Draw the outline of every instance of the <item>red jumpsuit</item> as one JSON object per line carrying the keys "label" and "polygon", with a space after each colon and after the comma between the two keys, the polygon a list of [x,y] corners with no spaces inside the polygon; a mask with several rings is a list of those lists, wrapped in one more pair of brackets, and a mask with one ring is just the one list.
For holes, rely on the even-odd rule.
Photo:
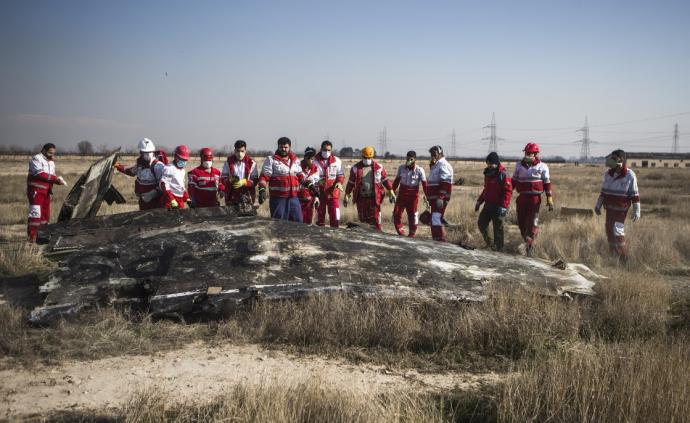
{"label": "red jumpsuit", "polygon": [[605,228],[610,250],[624,258],[627,254],[625,242],[625,237],[624,226],[628,211],[631,205],[640,201],[636,176],[634,172],[626,167],[622,167],[617,173],[616,170],[609,170],[604,173],[604,179],[599,200],[603,205],[606,210],[606,219]]}
{"label": "red jumpsuit", "polygon": [[185,172],[184,168],[179,168],[173,164],[168,164],[164,169],[160,184],[160,188],[162,192],[161,201],[161,205],[165,208],[172,208],[172,201],[175,200],[178,204],[178,208],[184,208],[184,205],[188,198],[188,194],[185,187]]}
{"label": "red jumpsuit", "polygon": [[320,203],[317,214],[317,225],[321,226],[325,226],[325,216],[327,210],[329,217],[329,225],[332,227],[338,227],[340,218],[339,201],[340,190],[335,188],[336,183],[344,184],[344,174],[341,160],[333,155],[326,159],[319,153],[314,159],[314,163],[318,169],[318,175],[321,182],[319,187],[320,193]]}
{"label": "red jumpsuit", "polygon": [[547,197],[552,196],[552,189],[550,179],[549,169],[547,165],[536,158],[531,166],[527,166],[521,161],[517,162],[515,170],[512,177],[513,187],[519,194],[516,203],[516,207],[518,223],[522,236],[530,249],[533,244],[538,232],[538,224],[539,212],[541,201],[541,194],[545,192]]}
{"label": "red jumpsuit", "polygon": [[402,213],[407,210],[407,215],[409,231],[409,237],[415,237],[418,224],[418,207],[419,187],[421,183],[425,196],[427,193],[427,182],[424,170],[415,164],[411,168],[406,165],[400,165],[397,175],[392,185],[394,191],[398,190],[397,198],[393,212],[393,223],[399,235],[405,235],[402,223]]}
{"label": "red jumpsuit", "polygon": [[[256,162],[246,153],[242,160],[238,160],[235,155],[230,155],[224,165],[221,175],[222,182],[225,188],[225,203],[229,206],[241,204],[243,197],[254,204],[256,197],[256,192],[255,188],[259,177]],[[234,180],[240,180],[245,178],[248,184],[237,189],[233,187]]]}
{"label": "red jumpsuit", "polygon": [[370,224],[374,226],[376,230],[381,231],[381,217],[380,206],[385,196],[385,189],[392,190],[392,183],[388,180],[386,170],[377,161],[372,161],[371,166],[365,166],[361,160],[351,168],[349,178],[346,189],[346,194],[352,194],[352,199],[357,208],[358,213],[358,217],[361,222]]}
{"label": "red jumpsuit", "polygon": [[447,204],[451,197],[453,178],[453,169],[449,162],[442,156],[438,161],[431,166],[430,172],[428,180],[427,197],[431,206],[431,225],[432,239],[446,243],[445,230],[443,223],[443,218]]}
{"label": "red jumpsuit", "polygon": [[[312,224],[313,220],[315,199],[314,194],[314,188],[310,189],[303,184],[298,192],[298,196],[301,206],[303,223],[308,224]],[[318,169],[313,162],[310,167],[307,167],[303,159],[300,164],[300,165],[306,181],[311,182],[315,187],[318,182],[319,173]]]}
{"label": "red jumpsuit", "polygon": [[193,207],[199,208],[204,207],[209,207],[220,206],[217,197],[218,192],[225,192],[225,187],[221,180],[221,172],[216,168],[212,167],[207,169],[202,166],[198,166],[187,174],[188,180],[188,191]]}
{"label": "red jumpsuit", "polygon": [[149,210],[161,207],[160,196],[158,189],[163,173],[165,164],[156,159],[152,159],[149,163],[138,157],[136,165],[126,168],[119,163],[116,168],[119,172],[127,175],[136,177],[135,182],[135,194],[139,200],[139,210]]}
{"label": "red jumpsuit", "polygon": [[29,164],[29,170],[27,178],[27,194],[29,205],[27,232],[29,240],[35,242],[38,235],[39,226],[48,225],[50,218],[50,204],[53,184],[58,183],[58,178],[55,171],[55,165],[53,161],[46,158],[42,152],[33,156]]}

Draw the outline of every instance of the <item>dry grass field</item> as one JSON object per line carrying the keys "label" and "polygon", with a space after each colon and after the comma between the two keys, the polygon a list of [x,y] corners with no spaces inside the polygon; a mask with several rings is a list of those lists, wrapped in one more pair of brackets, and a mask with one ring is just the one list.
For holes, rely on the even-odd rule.
{"label": "dry grass field", "polygon": [[[40,421],[305,421],[427,421],[690,422],[690,190],[688,169],[637,169],[642,202],[642,219],[625,225],[631,260],[625,267],[609,256],[601,217],[562,219],[557,211],[560,206],[592,208],[599,193],[603,167],[551,165],[556,205],[554,213],[543,210],[535,254],[542,259],[581,262],[610,278],[596,286],[596,297],[563,301],[518,291],[497,290],[482,304],[422,303],[406,300],[357,299],[345,296],[313,297],[298,303],[262,304],[221,321],[182,324],[104,309],[48,328],[29,327],[23,311],[0,304],[0,375],[11,387],[0,384],[0,418],[23,418]],[[152,374],[106,403],[80,401],[96,394],[59,379],[40,402],[56,402],[40,411],[17,404],[21,389],[34,390],[39,382],[22,381],[80,366],[104,367],[100,377],[119,379],[129,360],[153,361],[167,353],[192,348],[201,355],[227,345],[256,346],[266,354],[284,354],[302,368],[288,380],[266,378],[247,370],[239,382],[220,383],[210,392],[189,396],[194,381],[163,386]],[[27,208],[25,190],[27,157],[0,157],[2,180],[0,210],[0,276],[48,271],[54,264],[42,259],[39,249],[24,243]],[[466,182],[455,188],[447,214],[450,240],[483,248],[473,208],[483,180],[481,163],[454,162],[455,174]],[[93,158],[58,157],[58,173],[73,183]],[[131,179],[117,174],[113,182],[130,203],[102,209],[102,214],[136,210]],[[512,208],[506,238],[507,254],[521,254],[521,244]],[[336,370],[365,375],[363,385],[354,387],[347,378],[324,379],[309,376]],[[384,231],[395,237],[391,221],[392,205],[384,204]],[[68,189],[55,187],[53,221]],[[373,386],[378,376],[399,376],[394,384]],[[342,209],[344,223],[357,220],[354,208]],[[388,172],[394,174],[399,162],[383,162]],[[215,359],[214,366],[231,366],[235,363]],[[408,376],[412,371],[424,375],[424,382]],[[250,362],[267,360],[247,352]],[[430,237],[428,229],[420,226],[420,237]],[[267,216],[267,203],[258,210]],[[450,384],[434,383],[450,378]],[[478,378],[482,383],[463,383]]]}

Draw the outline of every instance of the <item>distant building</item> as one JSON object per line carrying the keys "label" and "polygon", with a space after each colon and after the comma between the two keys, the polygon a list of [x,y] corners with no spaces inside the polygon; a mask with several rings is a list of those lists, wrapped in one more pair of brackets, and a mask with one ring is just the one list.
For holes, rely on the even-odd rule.
{"label": "distant building", "polygon": [[633,168],[682,168],[680,167],[690,168],[690,153],[664,153],[642,152],[626,152],[628,165]]}

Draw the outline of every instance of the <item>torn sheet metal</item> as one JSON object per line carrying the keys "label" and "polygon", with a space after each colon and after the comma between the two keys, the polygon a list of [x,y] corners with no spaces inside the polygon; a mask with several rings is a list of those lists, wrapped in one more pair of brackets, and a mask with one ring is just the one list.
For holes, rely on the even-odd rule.
{"label": "torn sheet metal", "polygon": [[476,301],[484,300],[490,285],[521,285],[548,295],[592,294],[594,274],[584,266],[559,269],[539,260],[480,250],[467,250],[454,245],[390,235],[359,229],[334,229],[241,214],[225,206],[200,209],[166,210],[161,209],[72,220],[50,226],[49,254],[62,254],[60,266],[41,288],[46,300],[32,311],[31,320],[36,323],[46,323],[59,316],[75,314],[84,309],[111,304],[136,304],[144,307],[154,315],[185,315],[191,313],[222,314],[236,306],[257,299],[275,299],[294,298],[317,292],[349,292],[359,295],[398,296]]}
{"label": "torn sheet metal", "polygon": [[75,218],[86,218],[95,217],[104,199],[110,204],[113,202],[124,203],[124,197],[111,185],[111,181],[114,170],[114,165],[117,161],[119,156],[119,148],[111,153],[95,162],[89,168],[78,180],[70,191],[63,204],[58,217],[58,222],[63,222]]}

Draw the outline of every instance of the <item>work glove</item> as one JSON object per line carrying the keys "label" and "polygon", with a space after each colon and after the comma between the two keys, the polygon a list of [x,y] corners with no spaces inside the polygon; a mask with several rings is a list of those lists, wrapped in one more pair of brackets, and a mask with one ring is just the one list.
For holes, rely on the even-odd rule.
{"label": "work glove", "polygon": [[145,202],[149,202],[156,198],[158,195],[158,194],[157,190],[153,190],[145,193],[141,194],[141,199]]}
{"label": "work glove", "polygon": [[246,179],[242,178],[244,179],[239,179],[234,181],[232,184],[232,185],[234,189],[238,189],[247,185],[247,179]]}
{"label": "work glove", "polygon": [[179,206],[178,202],[174,199],[170,202],[170,209],[178,209],[179,207]]}
{"label": "work glove", "polygon": [[394,191],[393,190],[389,190],[388,193],[390,203],[395,203],[397,198]]}
{"label": "work glove", "polygon": [[350,194],[346,194],[343,201],[343,205],[344,207],[348,207],[349,204],[351,199],[351,192]]}
{"label": "work glove", "polygon": [[498,210],[499,219],[505,219],[505,218],[507,215],[508,210],[507,208],[499,207]]}
{"label": "work glove", "polygon": [[343,189],[343,185],[339,182],[338,182],[334,185],[334,189],[340,190],[341,192],[345,189]]}
{"label": "work glove", "polygon": [[594,210],[597,215],[601,215],[601,207],[602,209],[604,199],[600,196],[598,199],[594,208]]}
{"label": "work glove", "polygon": [[320,204],[320,200],[317,196],[314,200],[314,208],[319,208]]}
{"label": "work glove", "polygon": [[58,185],[64,185],[66,186],[67,184],[65,180],[62,176],[58,176],[60,177],[57,177]]}
{"label": "work glove", "polygon": [[260,187],[262,188],[259,188],[258,202],[260,205],[264,203],[266,199],[266,190],[264,187]]}
{"label": "work glove", "polygon": [[478,200],[477,202],[476,200],[474,211],[477,212],[478,212],[481,206],[482,202]]}
{"label": "work glove", "polygon": [[548,196],[547,198],[548,210],[550,212],[552,212],[554,209],[554,201],[552,196]]}
{"label": "work glove", "polygon": [[430,209],[430,205],[429,201],[425,195],[424,200],[424,204],[427,210]]}
{"label": "work glove", "polygon": [[632,215],[632,220],[633,222],[637,222],[640,219],[641,215],[640,203],[638,202],[636,203],[632,203],[633,214]]}

